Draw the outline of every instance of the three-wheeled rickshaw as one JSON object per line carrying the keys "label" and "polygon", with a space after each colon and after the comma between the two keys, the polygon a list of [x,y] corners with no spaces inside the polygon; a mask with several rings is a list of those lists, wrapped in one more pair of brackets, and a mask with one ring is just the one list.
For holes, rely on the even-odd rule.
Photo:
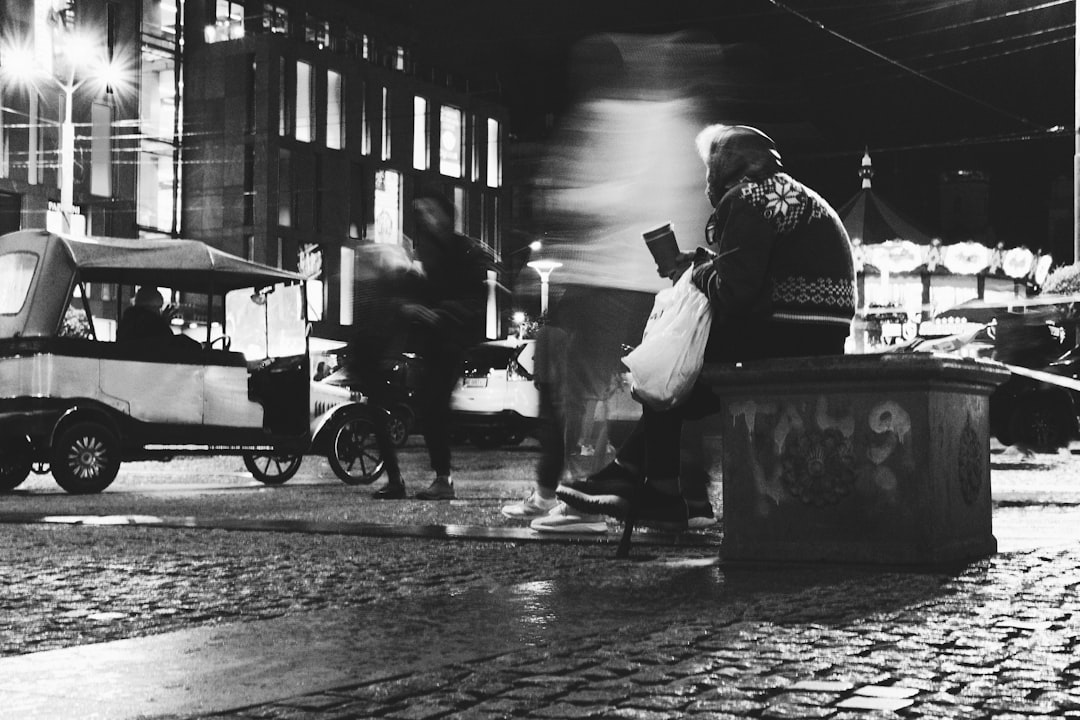
{"label": "three-wheeled rickshaw", "polygon": [[[122,461],[163,459],[186,454],[241,454],[248,469],[259,482],[278,485],[294,475],[306,454],[326,455],[333,472],[347,484],[369,484],[381,474],[384,465],[375,436],[376,425],[385,422],[386,411],[369,404],[363,395],[342,387],[311,380],[303,276],[227,254],[199,241],[170,239],[75,238],[36,229],[0,235],[0,490],[13,490],[33,472],[50,472],[65,491],[78,494],[101,492],[114,480]],[[197,311],[174,326],[175,336],[157,340],[116,341],[115,326],[125,307],[122,298],[136,286],[158,287]]]}

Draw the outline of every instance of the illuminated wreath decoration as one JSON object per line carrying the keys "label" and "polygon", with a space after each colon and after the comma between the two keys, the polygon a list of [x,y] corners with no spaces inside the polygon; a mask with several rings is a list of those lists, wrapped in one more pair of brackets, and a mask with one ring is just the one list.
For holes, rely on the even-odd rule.
{"label": "illuminated wreath decoration", "polygon": [[792,432],[785,441],[781,458],[781,480],[787,491],[807,504],[819,506],[835,504],[852,491],[855,478],[855,454],[850,440],[834,427],[822,431]]}

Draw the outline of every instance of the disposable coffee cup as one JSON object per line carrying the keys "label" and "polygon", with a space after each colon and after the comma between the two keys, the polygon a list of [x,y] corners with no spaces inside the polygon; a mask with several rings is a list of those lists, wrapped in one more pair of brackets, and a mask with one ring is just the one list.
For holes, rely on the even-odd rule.
{"label": "disposable coffee cup", "polygon": [[651,254],[656,262],[659,274],[666,277],[670,275],[676,268],[677,259],[680,252],[671,223],[666,224],[644,233],[643,237]]}

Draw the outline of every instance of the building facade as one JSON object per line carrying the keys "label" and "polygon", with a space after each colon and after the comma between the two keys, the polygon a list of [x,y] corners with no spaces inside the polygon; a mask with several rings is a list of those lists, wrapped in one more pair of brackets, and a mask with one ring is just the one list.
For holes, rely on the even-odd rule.
{"label": "building facade", "polygon": [[[317,337],[346,338],[352,319],[356,250],[366,243],[406,243],[413,230],[410,202],[419,191],[438,190],[455,203],[457,229],[480,240],[500,259],[509,205],[504,199],[503,158],[507,134],[507,111],[473,83],[425,59],[411,30],[366,14],[352,3],[327,0],[0,0],[0,232],[35,227],[125,237],[191,237],[253,260],[301,272],[311,277],[308,306]],[[492,276],[487,335],[499,332]],[[75,40],[91,38],[91,50]]]}
{"label": "building facade", "polygon": [[139,0],[84,1],[66,0],[0,0],[0,233],[30,227],[135,237],[139,143],[141,139],[138,75],[142,48]]}
{"label": "building facade", "polygon": [[506,132],[505,110],[454,85],[453,77],[417,63],[412,49],[399,38],[409,31],[384,25],[356,11],[351,3],[242,3],[223,0],[186,0],[182,226],[187,236],[206,240],[238,255],[311,275],[308,306],[318,336],[345,338],[352,318],[356,249],[364,243],[402,243],[413,231],[410,202],[418,192],[431,189],[444,193],[456,206],[457,230],[482,241],[497,258],[501,253],[506,205],[503,201],[502,154]]}

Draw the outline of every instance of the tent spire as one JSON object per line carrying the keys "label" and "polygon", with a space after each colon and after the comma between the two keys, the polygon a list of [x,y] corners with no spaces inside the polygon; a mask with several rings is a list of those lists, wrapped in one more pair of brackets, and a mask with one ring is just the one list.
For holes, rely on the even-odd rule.
{"label": "tent spire", "polygon": [[871,189],[871,180],[874,174],[871,159],[867,148],[865,148],[859,175],[862,179],[862,189]]}

